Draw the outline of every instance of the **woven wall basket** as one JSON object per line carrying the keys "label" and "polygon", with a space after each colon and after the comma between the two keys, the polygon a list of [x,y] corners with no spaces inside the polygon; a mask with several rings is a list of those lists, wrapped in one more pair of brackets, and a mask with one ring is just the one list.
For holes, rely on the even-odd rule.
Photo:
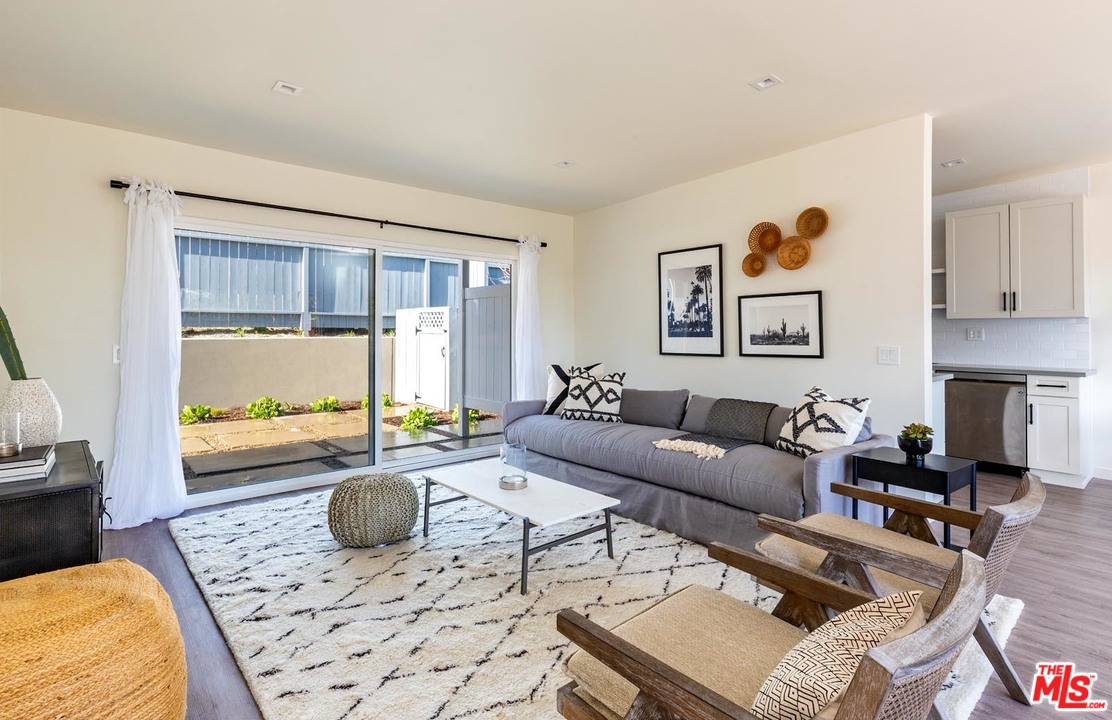
{"label": "woven wall basket", "polygon": [[811,252],[810,242],[806,239],[798,236],[793,236],[784,240],[777,252],[777,261],[784,268],[788,270],[797,270],[808,262]]}
{"label": "woven wall basket", "polygon": [[824,209],[817,207],[810,207],[801,212],[796,221],[796,229],[799,236],[805,239],[815,239],[822,235],[827,229],[829,222],[829,217],[827,213]]}
{"label": "woven wall basket", "polygon": [[767,222],[761,222],[754,226],[751,231],[748,238],[748,247],[752,253],[768,253],[776,251],[781,242],[782,236],[781,229],[775,223]]}
{"label": "woven wall basket", "polygon": [[747,255],[744,259],[742,265],[742,270],[744,274],[750,277],[757,277],[763,273],[767,265],[765,257],[761,252],[754,252]]}

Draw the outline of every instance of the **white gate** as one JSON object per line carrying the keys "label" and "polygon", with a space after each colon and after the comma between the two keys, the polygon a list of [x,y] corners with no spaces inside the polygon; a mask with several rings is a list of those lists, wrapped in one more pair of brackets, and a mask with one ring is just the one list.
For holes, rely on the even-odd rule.
{"label": "white gate", "polygon": [[449,406],[449,365],[450,327],[448,307],[399,309],[396,314],[395,365],[395,400],[405,403],[418,403],[447,410]]}

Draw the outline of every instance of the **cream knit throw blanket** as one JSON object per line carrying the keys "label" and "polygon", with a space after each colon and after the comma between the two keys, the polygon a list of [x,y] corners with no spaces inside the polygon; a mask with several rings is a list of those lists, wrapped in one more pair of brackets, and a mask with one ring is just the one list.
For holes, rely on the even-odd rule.
{"label": "cream knit throw blanket", "polygon": [[725,450],[719,447],[706,443],[681,440],[663,439],[653,442],[654,446],[660,449],[691,453],[703,459],[721,459],[725,454]]}

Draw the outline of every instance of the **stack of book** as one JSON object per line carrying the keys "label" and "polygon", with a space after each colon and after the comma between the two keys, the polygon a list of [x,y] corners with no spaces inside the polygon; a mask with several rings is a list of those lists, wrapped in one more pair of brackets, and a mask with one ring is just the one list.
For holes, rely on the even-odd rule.
{"label": "stack of book", "polygon": [[41,479],[45,479],[55,464],[55,449],[53,445],[24,448],[18,455],[0,458],[0,483]]}

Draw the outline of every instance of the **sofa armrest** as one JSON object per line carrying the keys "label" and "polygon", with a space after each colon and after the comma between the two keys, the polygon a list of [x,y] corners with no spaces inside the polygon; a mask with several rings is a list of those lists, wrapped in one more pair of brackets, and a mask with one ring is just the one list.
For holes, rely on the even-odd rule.
{"label": "sofa armrest", "polygon": [[544,408],[546,400],[526,400],[512,401],[504,404],[503,409],[503,428],[507,427],[520,418],[528,416],[541,414]]}
{"label": "sofa armrest", "polygon": [[[895,438],[891,436],[874,434],[870,439],[854,444],[817,453],[806,458],[804,462],[804,515],[808,516],[822,512],[829,512],[849,516],[852,507],[851,500],[832,492],[830,485],[835,482],[852,483],[852,454],[870,449],[882,447],[896,447]],[[861,508],[860,519],[880,525],[881,511],[877,506],[866,505]]]}

